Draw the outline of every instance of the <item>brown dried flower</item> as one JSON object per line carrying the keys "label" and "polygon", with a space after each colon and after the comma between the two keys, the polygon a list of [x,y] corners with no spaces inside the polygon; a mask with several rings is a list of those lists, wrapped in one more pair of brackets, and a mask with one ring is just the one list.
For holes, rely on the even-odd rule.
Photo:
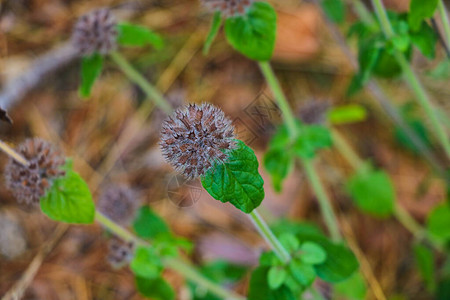
{"label": "brown dried flower", "polygon": [[111,185],[105,189],[100,196],[97,205],[99,211],[112,220],[124,226],[129,226],[135,217],[140,204],[137,194],[131,189],[124,185]]}
{"label": "brown dried flower", "polygon": [[58,151],[53,148],[51,144],[46,141],[39,138],[28,139],[18,147],[17,151],[28,161],[28,166],[25,166],[11,158],[6,166],[5,170],[6,186],[12,192],[14,196],[20,203],[25,202],[26,204],[39,203],[40,198],[44,196],[47,190],[51,185],[53,179],[65,175],[65,173],[61,168],[65,162],[64,156]]}
{"label": "brown dried flower", "polygon": [[231,120],[227,118],[222,110],[210,104],[191,104],[175,111],[163,124],[161,132],[161,139],[160,144],[164,158],[170,164],[179,172],[189,179],[193,179],[203,175],[216,163],[224,163],[228,157],[228,151],[236,147],[234,129],[231,123]]}
{"label": "brown dried flower", "polygon": [[227,18],[241,15],[245,14],[254,1],[255,0],[201,0],[204,7],[213,12],[219,11]]}
{"label": "brown dried flower", "polygon": [[108,243],[108,250],[107,261],[114,269],[118,269],[124,266],[129,263],[132,259],[134,255],[134,244],[131,242],[125,242],[120,239],[114,236]]}
{"label": "brown dried flower", "polygon": [[102,9],[95,10],[80,17],[74,27],[72,35],[72,42],[81,55],[86,56],[92,55],[93,53],[107,54],[113,51],[117,48],[117,40],[118,32],[116,28],[117,23],[115,17],[109,9],[104,8]]}
{"label": "brown dried flower", "polygon": [[327,112],[330,107],[329,101],[311,100],[304,103],[300,108],[298,112],[299,118],[306,124],[312,125],[313,124],[323,124],[326,122]]}

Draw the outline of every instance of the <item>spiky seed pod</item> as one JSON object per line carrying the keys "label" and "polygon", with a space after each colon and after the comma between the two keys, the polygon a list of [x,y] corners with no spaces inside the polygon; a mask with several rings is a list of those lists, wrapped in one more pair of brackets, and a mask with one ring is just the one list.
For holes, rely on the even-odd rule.
{"label": "spiky seed pod", "polygon": [[129,263],[132,259],[134,255],[134,243],[130,242],[125,242],[120,239],[114,236],[108,243],[108,251],[107,260],[109,264],[110,264],[112,268],[117,269],[121,268]]}
{"label": "spiky seed pod", "polygon": [[326,121],[326,116],[327,112],[331,106],[329,101],[311,100],[304,103],[300,108],[298,112],[299,118],[306,124],[324,124]]}
{"label": "spiky seed pod", "polygon": [[84,56],[88,56],[94,53],[107,54],[113,51],[117,48],[117,40],[118,32],[116,28],[117,23],[115,17],[109,9],[104,8],[102,9],[98,9],[81,16],[75,25],[72,35],[72,42],[80,54]]}
{"label": "spiky seed pod", "polygon": [[165,160],[175,168],[175,170],[182,174],[189,179],[193,179],[203,175],[216,163],[223,163],[227,160],[229,150],[234,149],[236,145],[235,140],[234,128],[230,119],[227,118],[222,110],[210,104],[191,104],[178,109],[169,117],[162,124],[160,145]]}
{"label": "spiky seed pod", "polygon": [[23,165],[11,158],[6,166],[5,170],[6,186],[12,193],[19,203],[34,204],[39,203],[41,197],[43,197],[55,178],[65,175],[65,171],[60,169],[65,163],[65,157],[57,150],[53,148],[51,144],[41,138],[26,139],[16,150],[28,161],[28,166]]}
{"label": "spiky seed pod", "polygon": [[99,198],[97,205],[99,211],[112,220],[124,226],[129,226],[134,219],[136,215],[137,211],[140,206],[140,202],[136,193],[130,188],[124,185],[111,185],[104,189],[102,193]]}
{"label": "spiky seed pod", "polygon": [[227,18],[246,14],[247,11],[254,1],[255,0],[201,0],[203,6],[212,12],[220,11],[222,15],[223,15]]}

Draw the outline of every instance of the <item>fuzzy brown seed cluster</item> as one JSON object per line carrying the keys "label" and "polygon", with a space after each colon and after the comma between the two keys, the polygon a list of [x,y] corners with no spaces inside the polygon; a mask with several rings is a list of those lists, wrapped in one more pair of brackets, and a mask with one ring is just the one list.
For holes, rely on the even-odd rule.
{"label": "fuzzy brown seed cluster", "polygon": [[330,104],[328,101],[312,100],[304,103],[300,108],[298,112],[299,118],[306,124],[324,124],[326,121],[327,112],[330,108]]}
{"label": "fuzzy brown seed cluster", "polygon": [[129,226],[135,217],[140,204],[137,194],[130,188],[124,185],[113,185],[104,189],[102,193],[99,198],[97,205],[99,211],[112,220],[124,226]]}
{"label": "fuzzy brown seed cluster", "polygon": [[81,16],[75,25],[72,36],[72,42],[81,55],[86,56],[92,55],[93,53],[107,54],[113,51],[117,48],[117,40],[118,32],[116,28],[117,23],[115,17],[109,9],[104,8],[93,11],[85,15]]}
{"label": "fuzzy brown seed cluster", "polygon": [[172,165],[177,171],[189,179],[193,179],[203,175],[216,163],[224,163],[228,157],[228,151],[234,149],[236,145],[235,140],[234,128],[231,123],[231,120],[227,118],[222,110],[210,104],[203,104],[201,105],[191,104],[175,111],[162,125],[160,146],[164,157],[168,163]]}
{"label": "fuzzy brown seed cluster", "polygon": [[41,197],[43,197],[55,178],[66,175],[61,168],[65,163],[65,158],[61,153],[53,148],[51,144],[39,138],[32,139],[28,139],[18,147],[17,151],[28,161],[28,166],[24,166],[18,162],[11,158],[8,163],[5,169],[6,187],[12,192],[14,196],[20,203],[33,204],[39,203]]}
{"label": "fuzzy brown seed cluster", "polygon": [[220,11],[222,15],[228,18],[245,14],[254,1],[255,0],[201,0],[204,7],[213,12]]}
{"label": "fuzzy brown seed cluster", "polygon": [[113,269],[118,269],[128,264],[132,260],[134,253],[134,244],[131,242],[124,242],[118,238],[114,237],[108,242],[108,251],[107,260]]}

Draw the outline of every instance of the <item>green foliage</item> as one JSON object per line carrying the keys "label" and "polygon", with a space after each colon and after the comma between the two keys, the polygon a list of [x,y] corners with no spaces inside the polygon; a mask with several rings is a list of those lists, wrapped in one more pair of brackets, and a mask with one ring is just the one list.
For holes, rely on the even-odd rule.
{"label": "green foliage", "polygon": [[204,175],[201,180],[203,186],[213,198],[224,203],[229,202],[239,209],[246,213],[250,213],[261,204],[264,197],[264,191],[263,186],[264,182],[258,171],[258,161],[252,149],[247,146],[241,141],[237,139],[237,148],[229,152],[229,160],[224,164],[218,164]]}
{"label": "green foliage", "polygon": [[142,238],[149,239],[153,239],[161,235],[170,234],[170,231],[168,226],[163,219],[153,212],[149,206],[144,206],[139,209],[136,219],[134,220],[133,227],[137,235]]}
{"label": "green foliage", "polygon": [[275,290],[281,287],[288,275],[284,267],[280,266],[274,266],[269,269],[268,275],[267,273],[268,278],[267,279],[270,289]]}
{"label": "green foliage", "polygon": [[297,299],[291,290],[284,285],[283,285],[277,289],[273,290],[269,287],[268,282],[268,274],[271,267],[261,266],[253,270],[249,285],[248,300],[293,300]]}
{"label": "green foliage", "polygon": [[415,45],[426,58],[432,59],[435,57],[436,47],[438,40],[438,36],[431,26],[424,22],[423,22],[419,30],[417,31],[410,32],[410,39],[413,45]]}
{"label": "green foliage", "polygon": [[228,41],[232,46],[235,49],[251,59],[259,61],[267,61],[271,59],[275,44],[276,30],[276,13],[272,6],[265,2],[254,2],[248,11],[247,15],[228,18],[225,23],[225,33]]}
{"label": "green foliage", "polygon": [[346,124],[364,121],[367,117],[367,110],[363,106],[356,104],[347,105],[335,107],[328,111],[327,116],[330,123],[335,125]]}
{"label": "green foliage", "polygon": [[322,7],[325,13],[331,21],[339,24],[343,22],[345,19],[345,6],[342,0],[323,0],[325,1],[321,1]]}
{"label": "green foliage", "polygon": [[97,53],[93,54],[93,55],[82,58],[81,75],[81,85],[79,89],[79,95],[83,98],[87,98],[90,96],[92,88],[96,79],[100,76],[102,70],[103,64],[103,56]]}
{"label": "green foliage", "polygon": [[154,247],[149,247],[139,246],[136,250],[133,259],[130,264],[130,267],[134,274],[138,277],[150,279],[156,279],[160,277],[163,268],[161,259],[159,254]]}
{"label": "green foliage", "polygon": [[411,0],[410,5],[410,10],[408,16],[408,22],[413,30],[418,30],[425,19],[433,16],[438,4],[438,0]]}
{"label": "green foliage", "polygon": [[326,259],[327,255],[325,251],[322,247],[315,243],[309,241],[302,244],[299,250],[300,250],[300,258],[302,262],[313,265],[319,264],[323,263]]}
{"label": "green foliage", "polygon": [[427,227],[430,233],[438,239],[444,241],[450,241],[450,205],[447,201],[435,207],[429,215],[427,222]]}
{"label": "green foliage", "polygon": [[67,175],[54,180],[49,190],[44,197],[41,198],[40,205],[43,212],[50,218],[54,220],[68,223],[81,224],[89,224],[93,223],[95,215],[95,206],[89,188],[81,176],[72,170],[70,162],[64,167]]}
{"label": "green foliage", "polygon": [[417,243],[414,247],[414,254],[417,266],[426,284],[428,290],[432,292],[436,289],[436,283],[434,275],[435,271],[434,262],[434,257],[432,251],[428,248]]}
{"label": "green foliage", "polygon": [[325,148],[330,147],[332,143],[331,135],[329,129],[324,126],[318,125],[299,125],[299,134],[296,139],[294,143],[293,148],[295,154],[302,159],[310,159],[314,158],[318,150]]}
{"label": "green foliage", "polygon": [[341,282],[334,285],[334,289],[337,299],[358,300],[362,299],[366,299],[367,289],[364,278],[360,275],[362,274],[358,272],[346,280]]}
{"label": "green foliage", "polygon": [[222,17],[220,11],[218,11],[214,14],[210,29],[203,48],[203,54],[206,55],[208,54],[211,46],[217,36],[217,35],[222,24]]}
{"label": "green foliage", "polygon": [[118,36],[118,43],[125,46],[144,46],[148,44],[153,46],[157,49],[161,49],[164,45],[163,40],[160,35],[157,34],[148,28],[143,26],[136,25],[127,23],[121,23],[117,25],[119,35]]}
{"label": "green foliage", "polygon": [[395,200],[395,193],[393,185],[387,173],[381,170],[375,170],[369,164],[359,169],[347,182],[346,188],[357,206],[364,212],[380,217],[385,217],[389,216],[393,213]]}
{"label": "green foliage", "polygon": [[175,300],[175,293],[171,286],[162,278],[149,279],[144,277],[135,276],[135,281],[138,291],[144,296],[156,300]]}
{"label": "green foliage", "polygon": [[316,273],[314,267],[310,264],[306,263],[302,261],[297,258],[295,258],[289,263],[289,268],[294,279],[303,286],[306,287],[310,286],[314,281],[316,277]]}

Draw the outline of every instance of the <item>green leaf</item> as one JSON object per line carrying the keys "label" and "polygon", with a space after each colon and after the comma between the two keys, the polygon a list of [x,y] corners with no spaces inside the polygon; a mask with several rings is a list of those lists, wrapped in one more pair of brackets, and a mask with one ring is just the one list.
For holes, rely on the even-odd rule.
{"label": "green leaf", "polygon": [[314,281],[316,277],[316,273],[313,267],[309,264],[304,263],[296,259],[292,259],[289,265],[289,268],[294,279],[302,285],[307,287],[311,285]]}
{"label": "green leaf", "polygon": [[265,2],[254,2],[246,15],[228,18],[225,23],[225,33],[228,41],[234,49],[235,49],[251,59],[259,61],[267,61],[271,59],[275,44],[276,30],[276,13],[272,6]]}
{"label": "green leaf", "polygon": [[153,247],[146,247],[140,246],[136,249],[134,257],[130,264],[130,268],[136,276],[149,279],[157,279],[160,275],[162,271],[162,263],[159,254]]}
{"label": "green leaf", "polygon": [[369,166],[363,167],[354,175],[348,180],[346,187],[347,190],[356,204],[362,211],[380,217],[386,217],[391,215],[394,209],[395,193],[392,183],[387,173],[381,170],[374,170]]}
{"label": "green leaf", "polygon": [[103,56],[95,52],[93,55],[82,58],[81,81],[81,85],[79,89],[79,93],[82,98],[87,98],[91,95],[91,90],[96,79],[100,76],[103,64]]}
{"label": "green leaf", "polygon": [[252,149],[247,146],[240,140],[236,140],[237,144],[237,148],[229,152],[229,160],[224,164],[218,164],[202,177],[202,185],[213,198],[224,203],[229,202],[245,213],[249,213],[260,205],[264,197],[263,180],[258,171],[258,161]]}
{"label": "green leaf", "polygon": [[271,177],[273,186],[276,192],[281,192],[282,188],[282,184],[284,180],[293,168],[294,164],[294,159],[291,151],[287,149],[279,148],[269,149],[269,150],[264,157],[264,166],[267,171]]}
{"label": "green leaf", "polygon": [[67,168],[65,176],[55,179],[52,184],[50,189],[45,196],[41,198],[40,205],[43,212],[51,219],[68,223],[81,224],[90,224],[94,222],[95,208],[91,193],[88,186],[79,174]]}
{"label": "green leaf", "polygon": [[288,252],[292,253],[298,250],[300,246],[300,242],[299,241],[294,234],[286,232],[287,233],[284,233],[279,236],[279,240],[282,245]]}
{"label": "green leaf", "polygon": [[321,2],[323,10],[331,21],[338,24],[342,23],[345,19],[345,6],[342,0],[325,0]]}
{"label": "green leaf", "polygon": [[222,17],[220,11],[216,11],[214,15],[211,25],[210,30],[206,39],[203,49],[203,54],[206,55],[209,53],[210,48],[216,37],[222,24]]}
{"label": "green leaf", "polygon": [[436,45],[438,41],[438,36],[431,26],[424,22],[423,21],[419,31],[413,32],[410,33],[410,39],[414,45],[418,48],[425,57],[432,59],[435,57]]}
{"label": "green leaf", "polygon": [[414,252],[416,263],[421,274],[426,284],[429,291],[432,292],[436,289],[436,281],[434,276],[435,272],[434,261],[434,257],[432,251],[428,248],[417,243],[414,247]]}
{"label": "green leaf", "polygon": [[163,219],[153,212],[149,206],[144,206],[139,209],[136,219],[134,220],[133,227],[137,235],[142,238],[151,239],[155,238],[160,235],[166,234],[170,234],[169,228]]}
{"label": "green leaf", "polygon": [[356,272],[353,276],[342,282],[335,284],[334,287],[337,298],[338,299],[355,300],[366,299],[367,289],[365,281],[360,272]]}
{"label": "green leaf", "polygon": [[150,279],[143,277],[135,276],[135,280],[138,291],[144,296],[150,298],[154,300],[175,300],[175,293],[173,289],[164,279],[160,278]]}
{"label": "green leaf", "polygon": [[279,288],[275,290],[270,289],[267,281],[268,273],[270,268],[262,266],[255,269],[252,273],[249,286],[248,300],[296,300],[296,298],[290,289],[283,285]]}
{"label": "green leaf", "polygon": [[305,263],[310,264],[319,264],[323,263],[326,259],[327,256],[325,250],[319,245],[313,242],[306,242],[301,245],[300,250],[300,260]]}
{"label": "green leaf", "polygon": [[163,40],[160,35],[157,34],[148,28],[143,26],[136,25],[127,23],[121,23],[117,25],[119,35],[118,36],[118,43],[125,46],[144,46],[148,44],[153,46],[157,49],[161,49],[164,45]]}
{"label": "green leaf", "polygon": [[408,16],[408,21],[410,26],[413,31],[419,30],[420,26],[425,19],[433,16],[438,4],[438,0],[411,0],[410,5],[410,10]]}
{"label": "green leaf", "polygon": [[269,269],[268,276],[267,280],[268,280],[269,287],[273,290],[275,290],[279,288],[284,282],[287,276],[287,272],[286,271],[283,267],[279,266],[274,266]]}
{"label": "green leaf", "polygon": [[336,107],[328,111],[328,120],[333,124],[337,125],[342,124],[346,124],[364,121],[367,117],[367,110],[363,106],[356,104],[347,105]]}
{"label": "green leaf", "polygon": [[331,146],[332,142],[330,133],[329,129],[323,126],[319,125],[299,125],[299,133],[295,142],[293,146],[294,153],[303,159],[309,159],[314,158],[318,150]]}
{"label": "green leaf", "polygon": [[432,211],[428,217],[427,224],[428,229],[438,240],[446,241],[450,240],[450,205],[446,202],[435,207]]}

